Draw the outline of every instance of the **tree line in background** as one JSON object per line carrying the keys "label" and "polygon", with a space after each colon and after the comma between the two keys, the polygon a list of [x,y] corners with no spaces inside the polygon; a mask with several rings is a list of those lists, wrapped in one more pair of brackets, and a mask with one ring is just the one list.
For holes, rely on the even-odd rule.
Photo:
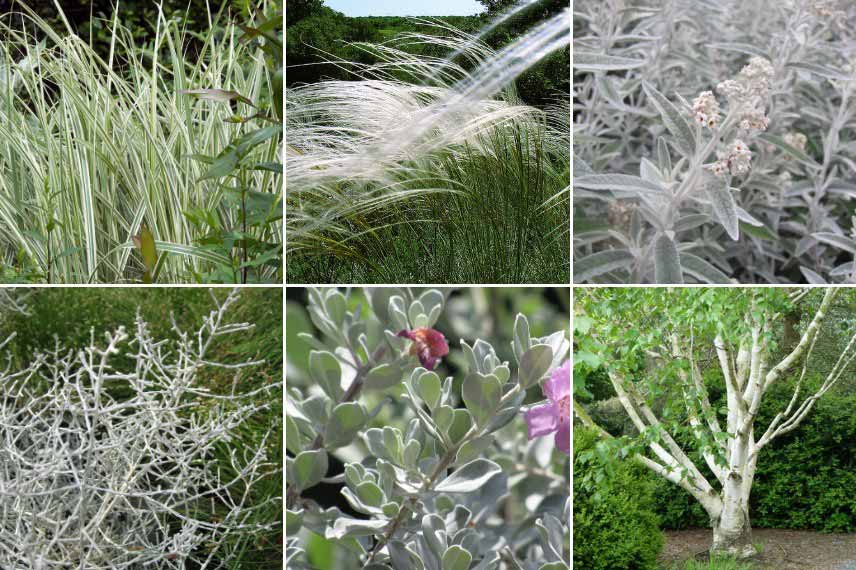
{"label": "tree line in background", "polygon": [[[324,5],[323,0],[298,0],[289,4],[286,17],[287,33],[286,59],[287,69],[286,86],[318,82],[326,79],[345,80],[358,79],[345,68],[328,62],[332,59],[361,64],[373,63],[372,56],[352,44],[361,42],[374,43],[388,40],[403,32],[416,31],[435,34],[439,31],[406,17],[349,17]],[[558,94],[570,92],[570,54],[568,48],[553,54],[517,78],[516,86],[521,99],[528,104],[541,107],[555,102]],[[543,0],[504,23],[486,36],[483,40],[494,49],[501,49],[538,23],[568,7],[568,0]],[[479,0],[485,7],[485,13],[471,16],[446,16],[438,19],[468,33],[476,34],[493,19],[509,9],[516,3],[512,0]],[[435,45],[409,47],[416,53],[438,57],[447,56]]]}
{"label": "tree line in background", "polygon": [[[166,18],[180,18],[181,22],[191,29],[201,31],[210,27],[207,16],[209,4],[214,11],[221,7],[207,0],[166,0],[156,2],[152,0],[122,0],[119,4],[121,23],[132,31],[135,38],[142,40],[154,36],[158,13],[160,4]],[[109,50],[110,30],[109,23],[113,15],[117,0],[62,0],[61,5],[66,19],[75,32],[83,38],[106,46]],[[31,9],[37,14],[54,25],[63,24],[63,18],[59,15],[54,0],[0,0],[0,13],[6,11],[8,4],[14,12],[21,11],[22,4]],[[248,2],[238,0],[233,2],[222,2],[224,9],[236,15],[247,15],[249,11]]]}

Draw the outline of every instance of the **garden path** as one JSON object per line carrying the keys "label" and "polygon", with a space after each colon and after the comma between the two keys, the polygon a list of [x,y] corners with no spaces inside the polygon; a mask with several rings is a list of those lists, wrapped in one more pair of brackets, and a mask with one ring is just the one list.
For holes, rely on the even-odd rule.
{"label": "garden path", "polygon": [[[757,559],[755,567],[758,570],[856,570],[856,534],[825,534],[809,531],[803,531],[772,529],[753,529],[753,538],[756,544],[763,545],[763,552]],[[703,557],[710,547],[712,535],[710,529],[692,529],[694,530],[666,531],[666,543],[660,558],[664,568],[671,568],[673,563],[686,560],[693,557]]]}

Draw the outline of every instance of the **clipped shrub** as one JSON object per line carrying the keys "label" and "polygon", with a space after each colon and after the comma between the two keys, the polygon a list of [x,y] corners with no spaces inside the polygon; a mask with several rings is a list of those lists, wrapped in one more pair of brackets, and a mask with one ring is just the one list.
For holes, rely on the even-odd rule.
{"label": "clipped shrub", "polygon": [[[752,504],[755,514],[755,527],[809,529],[825,532],[856,532],[856,498],[852,492],[856,487],[856,417],[852,412],[856,407],[856,393],[831,394],[818,401],[812,413],[798,430],[790,433],[764,451],[764,461],[759,463]],[[781,387],[775,391],[775,398],[786,400],[789,392]],[[762,420],[766,424],[773,418],[762,414]]]}
{"label": "clipped shrub", "polygon": [[[595,448],[599,438],[596,432],[587,428],[574,426],[574,504],[573,510],[574,546],[574,566],[588,570],[656,570],[658,556],[664,542],[655,508],[652,479],[642,468],[629,461],[606,464],[595,458]],[[590,481],[596,481],[594,491],[589,487]],[[591,477],[586,476],[591,470],[598,471]]]}

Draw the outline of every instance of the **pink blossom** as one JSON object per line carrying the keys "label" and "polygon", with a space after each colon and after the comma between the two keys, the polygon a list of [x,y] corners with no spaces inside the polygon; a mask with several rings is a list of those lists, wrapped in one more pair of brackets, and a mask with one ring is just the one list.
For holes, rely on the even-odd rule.
{"label": "pink blossom", "polygon": [[556,447],[570,456],[570,362],[569,360],[553,371],[550,377],[543,385],[543,392],[547,399],[544,403],[530,408],[524,415],[528,428],[528,434],[529,440],[555,432],[555,443]]}
{"label": "pink blossom", "polygon": [[400,331],[397,336],[406,338],[413,341],[410,350],[410,354],[418,356],[420,362],[423,367],[429,370],[433,370],[436,366],[441,358],[447,355],[449,351],[447,342],[443,334],[436,330],[425,327],[421,327],[410,331],[406,330]]}

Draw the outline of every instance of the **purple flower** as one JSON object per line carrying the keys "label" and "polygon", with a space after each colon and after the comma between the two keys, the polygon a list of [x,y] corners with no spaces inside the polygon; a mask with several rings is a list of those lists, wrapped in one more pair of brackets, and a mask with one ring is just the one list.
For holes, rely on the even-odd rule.
{"label": "purple flower", "polygon": [[568,361],[553,371],[550,377],[543,385],[543,392],[547,399],[545,403],[532,407],[525,413],[524,417],[528,427],[528,438],[531,439],[555,432],[555,446],[570,456],[570,361]]}
{"label": "purple flower", "polygon": [[433,370],[436,366],[441,358],[449,353],[448,344],[443,334],[436,330],[425,327],[421,327],[413,330],[403,330],[399,332],[397,336],[406,338],[413,341],[410,350],[410,354],[418,356],[421,365],[428,370]]}

